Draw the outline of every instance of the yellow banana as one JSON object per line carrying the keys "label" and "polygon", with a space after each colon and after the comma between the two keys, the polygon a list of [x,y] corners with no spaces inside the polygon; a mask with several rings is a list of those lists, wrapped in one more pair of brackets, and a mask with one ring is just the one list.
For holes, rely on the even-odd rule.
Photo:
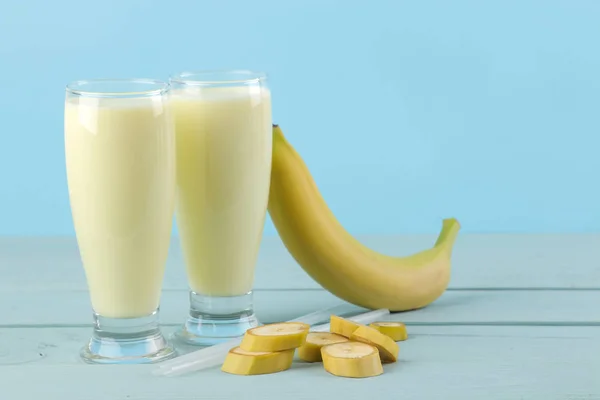
{"label": "yellow banana", "polygon": [[377,348],[380,354],[380,358],[382,362],[396,362],[400,350],[398,344],[391,338],[378,331],[377,329],[367,326],[361,326],[353,332],[350,339],[353,341],[357,341],[369,344]]}
{"label": "yellow banana", "polygon": [[349,338],[355,330],[359,328],[361,325],[349,320],[335,315],[330,315],[330,332]]}
{"label": "yellow banana", "polygon": [[268,210],[280,237],[289,252],[305,271],[324,288],[336,296],[355,305],[372,309],[387,308],[391,311],[402,311],[421,308],[436,300],[446,289],[450,278],[450,262],[453,245],[460,229],[460,223],[454,218],[444,219],[442,229],[436,242],[431,248],[405,257],[393,257],[376,252],[363,245],[345,230],[333,214],[322,197],[305,163],[296,151],[286,140],[280,127],[273,125],[273,151],[271,181]]}
{"label": "yellow banana", "polygon": [[324,368],[326,371],[333,375],[352,378],[363,378],[381,375],[384,371],[378,350],[373,346],[359,342],[348,341],[347,342],[328,345],[321,348],[322,359]]}
{"label": "yellow banana", "polygon": [[383,334],[389,337],[395,341],[403,341],[408,339],[408,335],[406,327],[404,323],[398,322],[374,322],[369,324],[369,326],[379,331]]}
{"label": "yellow banana", "polygon": [[341,343],[349,341],[348,338],[329,332],[309,332],[304,343],[298,350],[298,357],[307,362],[317,362],[322,361],[322,356],[321,351],[322,347],[332,344]]}
{"label": "yellow banana", "polygon": [[239,347],[243,350],[249,352],[274,352],[294,349],[300,347],[305,343],[307,335],[309,331],[310,325],[299,322],[286,322],[282,323],[276,323],[264,325],[247,330],[244,335]]}
{"label": "yellow banana", "polygon": [[279,352],[249,352],[244,350],[239,347],[235,347],[229,351],[221,368],[223,372],[239,375],[250,375],[269,374],[283,371],[288,369],[292,366],[295,349],[292,349]]}

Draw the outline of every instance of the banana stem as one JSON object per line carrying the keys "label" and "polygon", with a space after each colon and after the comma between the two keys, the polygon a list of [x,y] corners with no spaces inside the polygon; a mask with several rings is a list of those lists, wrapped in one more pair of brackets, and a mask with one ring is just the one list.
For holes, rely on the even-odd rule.
{"label": "banana stem", "polygon": [[451,255],[454,245],[456,239],[461,226],[457,219],[453,218],[443,219],[443,224],[442,229],[434,246],[434,247],[442,249],[444,251],[446,251],[448,256],[452,256]]}

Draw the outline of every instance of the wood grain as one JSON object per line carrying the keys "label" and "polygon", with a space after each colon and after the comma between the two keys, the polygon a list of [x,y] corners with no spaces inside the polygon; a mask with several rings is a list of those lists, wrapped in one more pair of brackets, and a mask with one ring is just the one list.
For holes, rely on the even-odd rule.
{"label": "wood grain", "polygon": [[[600,234],[540,235],[463,234],[459,236],[453,256],[453,269],[450,287],[455,289],[468,288],[600,288],[600,250]],[[79,258],[75,237],[0,237],[0,290],[17,292],[28,291],[85,289],[85,278]],[[263,241],[257,266],[255,284],[255,289],[313,289],[319,287],[295,262],[286,250],[278,237],[266,237]],[[365,236],[359,238],[366,244],[377,250],[394,255],[405,255],[430,247],[436,237],[429,235],[401,236]],[[183,260],[177,238],[172,238],[164,285],[165,290],[187,289]]]}
{"label": "wood grain", "polygon": [[[398,313],[395,317],[412,324],[500,324],[504,325],[527,324],[562,325],[566,324],[579,325],[600,324],[600,291],[565,291],[559,290],[545,291],[507,290],[448,291],[435,302],[420,310]],[[19,294],[0,292],[0,326],[41,326],[52,325],[75,326],[91,324],[91,309],[88,293],[84,291],[71,292],[47,292]],[[264,322],[274,322],[283,321],[343,302],[324,290],[274,290],[270,291],[260,290],[255,293],[255,309],[258,317]],[[188,309],[188,299],[186,291],[167,291],[162,295],[161,322],[168,325],[179,324],[184,320]],[[348,305],[349,312],[356,312],[364,309]]]}
{"label": "wood grain", "polygon": [[279,374],[247,377],[228,375],[216,368],[184,376],[170,378],[150,376],[153,366],[92,366],[82,364],[75,356],[90,331],[80,328],[9,330],[0,330],[0,338],[22,348],[35,348],[40,355],[36,361],[18,366],[0,366],[1,377],[0,398],[15,400],[42,398],[46,400],[92,400],[109,399],[113,400],[140,399],[148,400],[259,399],[312,399],[343,398],[349,400],[363,400],[367,398],[435,399],[526,399],[531,400],[600,399],[600,385],[597,356],[600,352],[600,327],[411,327],[409,340],[400,343],[401,350],[398,363],[384,366],[385,373],[379,377],[359,380],[334,377],[324,371],[321,364],[306,364],[296,360],[291,370]]}
{"label": "wood grain", "polygon": [[[41,398],[48,400],[132,400],[276,399],[285,398],[292,400],[342,398],[349,400],[378,398],[425,399],[522,399],[565,400],[600,399],[600,311],[600,234],[571,235],[461,235],[454,254],[451,288],[439,299],[424,309],[392,315],[389,319],[407,322],[410,337],[401,347],[400,362],[386,366],[384,375],[373,379],[351,380],[330,376],[318,364],[308,365],[297,361],[291,370],[275,375],[240,377],[221,373],[218,368],[177,378],[155,378],[150,373],[154,366],[91,366],[82,363],[77,354],[91,333],[91,310],[83,272],[74,238],[0,238],[0,400],[27,400]],[[266,238],[262,247],[256,275],[255,308],[262,322],[281,321],[340,303],[338,299],[320,288],[298,267],[277,238]],[[187,312],[187,287],[181,254],[174,238],[167,267],[161,305],[161,319],[165,332],[169,333],[182,322]],[[389,254],[406,254],[430,246],[434,236],[372,236],[360,238],[364,243]],[[348,305],[348,313],[362,310]]]}

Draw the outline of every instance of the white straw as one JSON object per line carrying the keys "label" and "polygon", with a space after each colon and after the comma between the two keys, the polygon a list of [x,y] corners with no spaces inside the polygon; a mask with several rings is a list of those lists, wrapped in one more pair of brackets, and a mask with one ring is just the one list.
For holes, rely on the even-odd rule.
{"label": "white straw", "polygon": [[[200,368],[207,368],[219,364],[231,348],[238,346],[241,342],[241,336],[228,341],[192,352],[161,363],[154,372],[155,375],[165,375],[178,372],[181,367],[186,367],[182,372],[192,371],[196,370],[198,363]],[[340,304],[335,306],[316,311],[299,317],[288,322],[296,322],[300,321],[312,325],[329,319],[330,315],[339,313],[348,309],[348,304]],[[201,361],[211,362],[216,359],[216,364],[209,364],[205,367]]]}
{"label": "white straw", "polygon": [[[153,373],[156,375],[175,376],[194,371],[202,370],[220,365],[231,348],[238,346],[241,342],[241,337],[226,342],[190,353],[162,363]],[[347,304],[338,306],[318,311],[289,321],[290,322],[303,322],[311,325],[329,318],[331,314],[335,314],[336,309],[346,308]],[[347,318],[355,322],[365,324],[379,320],[389,315],[389,310],[385,309],[379,309]],[[329,330],[329,324],[323,324],[311,328],[312,331],[321,332]]]}

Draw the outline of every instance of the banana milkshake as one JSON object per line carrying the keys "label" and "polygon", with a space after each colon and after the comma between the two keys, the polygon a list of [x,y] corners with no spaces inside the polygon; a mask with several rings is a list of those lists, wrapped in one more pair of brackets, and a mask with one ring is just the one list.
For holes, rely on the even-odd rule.
{"label": "banana milkshake", "polygon": [[168,85],[157,80],[98,80],[74,82],[68,86],[64,111],[64,130],[66,165],[70,204],[77,241],[91,299],[94,321],[93,337],[80,353],[86,362],[103,363],[143,363],[163,360],[174,355],[174,350],[161,334],[158,324],[158,312],[162,283],[169,246],[175,202],[175,144],[171,118],[166,100]]}
{"label": "banana milkshake", "polygon": [[190,289],[191,314],[179,336],[186,342],[192,344],[213,344],[231,336],[238,336],[257,323],[253,313],[251,292],[254,278],[254,272],[266,217],[270,182],[272,139],[271,95],[266,85],[264,75],[247,71],[181,73],[172,77],[171,103],[174,117],[177,146],[177,197],[176,216]]}

